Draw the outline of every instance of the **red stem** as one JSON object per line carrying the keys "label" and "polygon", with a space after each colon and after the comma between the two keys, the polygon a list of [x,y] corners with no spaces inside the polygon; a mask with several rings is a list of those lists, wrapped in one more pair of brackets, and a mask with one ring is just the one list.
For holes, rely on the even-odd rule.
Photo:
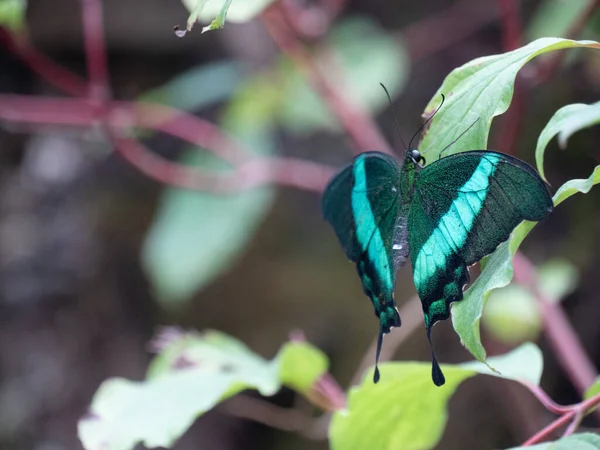
{"label": "red stem", "polygon": [[52,61],[42,54],[36,51],[28,42],[24,36],[16,37],[0,26],[0,44],[16,55],[35,72],[42,78],[62,91],[76,97],[81,97],[86,95],[87,89],[87,83],[85,79],[63,68]]}
{"label": "red stem", "polygon": [[104,32],[102,0],[81,0],[82,4],[82,16],[83,38],[87,63],[87,71],[89,83],[89,89],[88,93],[89,97],[101,104],[109,98],[109,76]]}
{"label": "red stem", "polygon": [[[222,133],[218,127],[199,118],[165,106],[143,103],[119,102],[109,102],[101,113],[86,99],[41,98],[13,95],[0,95],[0,120],[25,123],[91,127],[101,123],[105,124],[118,152],[138,170],[157,181],[196,190],[205,189],[221,192],[230,192],[271,182],[302,189],[320,192],[334,172],[332,168],[308,161],[292,158],[256,158],[233,139]],[[136,127],[157,130],[177,137],[213,153],[233,165],[236,169],[222,175],[190,168],[167,160],[153,153],[140,143],[121,134]]]}
{"label": "red stem", "polygon": [[599,394],[589,399],[571,407],[568,412],[567,412],[523,443],[524,447],[536,444],[548,438],[560,428],[570,422],[575,424],[567,429],[566,435],[575,431],[577,425],[577,421],[580,420],[587,411],[599,405],[600,405],[600,394]]}

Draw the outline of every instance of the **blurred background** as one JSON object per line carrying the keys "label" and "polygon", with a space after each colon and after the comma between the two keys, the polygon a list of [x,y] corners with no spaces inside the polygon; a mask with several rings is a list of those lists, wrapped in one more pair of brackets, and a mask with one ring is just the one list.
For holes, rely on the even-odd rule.
{"label": "blurred background", "polygon": [[[231,334],[270,359],[293,330],[302,330],[310,341],[328,353],[333,376],[346,388],[377,331],[377,324],[353,266],[346,259],[331,229],[322,221],[317,190],[265,185],[232,195],[177,190],[146,177],[124,160],[98,126],[72,127],[0,119],[0,449],[81,449],[75,428],[100,383],[108,377],[143,378],[150,355],[146,346],[158,325],[177,325],[198,330],[213,328]],[[347,134],[271,37],[260,18],[201,34],[199,26],[180,40],[173,35],[173,26],[184,25],[189,13],[179,0],[106,0],[102,2],[112,96],[123,101],[149,100],[178,108],[215,123],[239,139],[250,153],[300,158],[333,167],[349,163],[355,149]],[[409,138],[422,122],[420,113],[450,71],[476,57],[499,53],[542,36],[568,36],[590,0],[457,1],[357,0],[330,2],[335,12],[328,21],[318,15],[320,1],[292,1],[312,27],[305,41],[315,56],[332,56],[336,67],[320,64],[325,76],[344,78],[345,93],[365,110],[400,154],[391,112],[379,81],[391,91],[403,135]],[[600,269],[600,193],[593,191],[564,203],[524,244],[523,251],[538,264],[559,257],[579,276],[562,303],[593,362],[600,363],[600,303],[597,298]],[[537,136],[555,111],[566,104],[596,102],[600,91],[600,57],[593,51],[569,51],[558,69],[544,79],[535,63],[525,67],[517,80],[515,99],[508,113],[494,121],[488,148],[507,152],[532,163]],[[57,97],[65,94],[31,69],[14,47],[14,36],[27,36],[33,49],[83,77],[86,69],[80,0],[29,0],[23,27],[0,29],[0,93]],[[549,414],[524,390],[505,381],[474,378],[460,387],[450,404],[450,422],[438,449],[503,448],[518,444],[548,422]],[[328,444],[232,417],[217,409],[200,418],[175,449],[326,449]],[[551,142],[546,155],[546,174],[554,189],[570,178],[586,178],[599,160],[600,131],[592,128],[573,135],[565,152]],[[221,160],[167,134],[139,129],[136,137],[159,155],[217,172],[227,169]],[[535,318],[523,325],[526,339],[537,339],[545,355],[544,389],[559,403],[573,403],[580,399],[550,350]],[[439,323],[434,332],[438,358],[447,363],[471,359],[448,323]],[[482,329],[489,354],[502,353],[513,344],[501,338],[512,333],[513,317],[492,329]],[[399,360],[429,360],[425,333],[414,333],[394,355]],[[409,267],[398,273],[396,297],[399,306],[415,294]],[[598,14],[590,14],[576,37],[598,39]],[[285,407],[295,402],[292,391],[284,391],[270,400]],[[590,417],[587,427],[599,425]]]}

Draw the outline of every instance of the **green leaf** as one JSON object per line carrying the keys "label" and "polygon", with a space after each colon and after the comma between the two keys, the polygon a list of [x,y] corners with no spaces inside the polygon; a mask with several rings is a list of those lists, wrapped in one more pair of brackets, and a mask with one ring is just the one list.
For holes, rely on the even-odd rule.
{"label": "green leaf", "polygon": [[[195,292],[227,270],[251,239],[270,208],[274,197],[274,187],[264,186],[246,191],[224,195],[173,188],[165,188],[154,222],[146,237],[142,250],[142,262],[154,288],[158,301],[165,307],[177,307],[188,301]],[[255,129],[252,134],[244,133],[243,141],[247,147],[256,149],[257,153],[270,153],[273,145],[268,131]],[[217,173],[222,167],[214,164],[214,158],[196,149],[191,149],[184,154],[182,162],[191,166],[201,166]]]}
{"label": "green leaf", "polygon": [[[376,23],[363,17],[353,17],[344,20],[335,26],[329,35],[327,45],[340,76],[344,83],[344,96],[372,113],[383,110],[387,105],[387,98],[379,83],[383,83],[393,96],[397,95],[406,84],[409,68],[409,59],[404,46],[392,37]],[[292,62],[286,61],[282,67],[283,75],[287,80],[282,90],[282,109],[280,118],[289,130],[299,133],[309,133],[319,129],[338,131],[340,128],[337,120],[323,101],[306,82],[304,76],[298,72]]]}
{"label": "green leaf", "polygon": [[583,193],[588,193],[594,185],[600,183],[600,166],[596,166],[592,174],[586,179],[574,179],[565,183],[558,189],[553,198],[555,206],[578,192]]}
{"label": "green leaf", "polygon": [[22,30],[25,24],[25,16],[27,5],[27,0],[0,0],[0,26],[12,31],[15,32]]}
{"label": "green leaf", "polygon": [[589,399],[599,394],[600,394],[600,377],[598,377],[593,383],[590,387],[588,387],[584,393],[583,398],[585,400]]}
{"label": "green leaf", "polygon": [[195,333],[174,333],[167,339],[160,337],[162,349],[152,362],[145,381],[135,382],[119,378],[105,381],[94,396],[90,411],[79,423],[79,436],[86,450],[130,450],[139,442],[148,447],[169,447],[190,427],[197,417],[212,408],[218,403],[247,388],[257,389],[262,395],[268,396],[278,392],[283,381],[293,387],[309,388],[310,380],[315,380],[327,370],[327,362],[320,351],[305,342],[293,342],[285,344],[275,359],[269,361],[252,352],[243,343],[215,330],[201,334]]}
{"label": "green leaf", "polygon": [[225,21],[228,10],[233,0],[225,0],[218,14],[215,19],[211,21],[211,23],[207,26],[203,27],[202,33],[213,30],[223,28],[225,24]]}
{"label": "green leaf", "polygon": [[600,123],[600,101],[591,105],[581,104],[574,104],[568,105],[558,110],[552,117],[541,133],[538,139],[536,149],[536,161],[538,170],[544,179],[545,178],[543,164],[545,149],[552,138],[558,134],[559,145],[562,149],[566,148],[568,138],[574,133],[579,130]]}
{"label": "green leaf", "polygon": [[576,434],[564,437],[556,441],[543,443],[531,446],[523,447],[515,447],[508,450],[600,450],[600,436],[592,433],[582,433],[580,434]]}
{"label": "green leaf", "polygon": [[515,77],[522,66],[535,57],[551,51],[577,47],[600,48],[600,44],[593,41],[578,41],[556,38],[542,38],[516,50],[502,54],[477,58],[454,70],[448,75],[425,109],[424,116],[430,116],[440,104],[442,93],[447,97],[443,107],[433,118],[421,144],[421,151],[428,160],[435,161],[444,147],[460,136],[471,124],[476,123],[456,144],[451,146],[444,155],[448,155],[468,150],[486,149],[490,126],[493,118],[505,112],[508,108],[512,99]]}
{"label": "green leaf", "polygon": [[486,329],[495,340],[512,345],[534,340],[538,337],[541,330],[541,315],[535,299],[530,292],[518,285],[511,284],[503,288],[494,290],[490,294],[484,309],[482,322]]}
{"label": "green leaf", "polygon": [[[483,364],[478,361],[472,361],[460,364],[463,369],[473,370],[481,374],[494,376],[520,382],[527,382],[535,385],[539,385],[543,371],[543,355],[540,349],[533,343],[529,342],[523,344],[511,351],[503,355],[490,357],[487,364]],[[495,370],[489,369],[492,364]]]}
{"label": "green leaf", "polygon": [[[461,382],[479,373],[500,376],[490,372],[484,365],[476,362],[458,365],[441,365],[447,380],[443,387],[436,387],[431,380],[431,363],[405,362],[391,362],[380,364],[381,380],[376,386],[372,381],[372,371],[366,374],[361,384],[350,390],[347,409],[334,413],[329,432],[332,450],[362,450],[366,449],[381,450],[401,449],[406,450],[422,450],[434,447],[441,437],[447,421],[447,402]],[[533,344],[527,344],[501,357],[489,359],[496,365],[502,368],[505,377],[511,379],[526,379],[538,384],[541,373],[541,351]]]}
{"label": "green leaf", "polygon": [[211,0],[207,2],[207,0],[182,0],[186,8],[191,12],[195,14],[194,22],[198,19],[203,22],[211,22],[216,16],[218,21],[220,15],[224,12],[222,20],[224,22],[226,14],[228,21],[239,23],[249,21],[255,17],[275,0],[236,0],[232,2],[231,0]]}

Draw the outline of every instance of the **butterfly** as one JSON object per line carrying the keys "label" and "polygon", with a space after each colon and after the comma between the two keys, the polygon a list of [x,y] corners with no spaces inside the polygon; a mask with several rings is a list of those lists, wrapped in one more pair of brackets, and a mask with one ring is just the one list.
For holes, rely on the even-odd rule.
{"label": "butterfly", "polygon": [[380,328],[378,337],[374,378],[374,384],[380,380],[380,374],[377,365],[384,335],[402,324],[394,299],[395,274],[410,257],[415,287],[422,304],[427,335],[432,355],[432,381],[439,387],[446,382],[437,361],[431,339],[431,329],[436,322],[449,319],[451,303],[462,300],[464,287],[470,282],[468,267],[494,251],[500,243],[506,241],[514,228],[523,220],[539,221],[547,217],[554,208],[548,187],[535,170],[526,163],[509,155],[487,150],[467,151],[440,158],[428,165],[418,149],[410,149],[410,142],[402,163],[390,155],[374,151],[362,153],[330,180],[322,197],[322,215],[332,226],[348,258],[355,263],[364,292],[373,304]]}

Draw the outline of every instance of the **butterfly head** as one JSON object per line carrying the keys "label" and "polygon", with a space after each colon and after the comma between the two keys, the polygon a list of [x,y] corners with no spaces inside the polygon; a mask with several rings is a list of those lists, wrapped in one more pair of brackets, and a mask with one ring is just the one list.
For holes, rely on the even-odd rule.
{"label": "butterfly head", "polygon": [[407,156],[411,159],[414,164],[419,166],[422,167],[426,164],[426,160],[425,159],[421,154],[419,150],[415,149],[412,149],[407,151]]}

